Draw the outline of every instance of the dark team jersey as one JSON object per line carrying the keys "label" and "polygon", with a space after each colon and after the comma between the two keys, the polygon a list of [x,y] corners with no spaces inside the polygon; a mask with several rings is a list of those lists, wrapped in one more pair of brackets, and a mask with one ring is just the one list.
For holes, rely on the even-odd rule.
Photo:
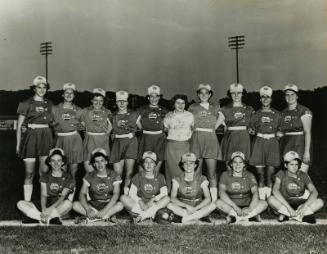
{"label": "dark team jersey", "polygon": [[159,194],[162,187],[166,186],[165,178],[162,174],[158,174],[158,176],[152,179],[146,178],[144,173],[142,172],[138,172],[132,179],[132,184],[134,184],[137,188],[137,194],[140,198],[148,200]]}
{"label": "dark team jersey", "polygon": [[220,112],[224,115],[225,119],[225,123],[227,127],[238,126],[248,126],[250,119],[251,115],[255,112],[251,106],[245,105],[238,107],[234,107],[230,104],[220,109]]}
{"label": "dark team jersey", "polygon": [[144,130],[151,131],[156,131],[163,130],[163,120],[165,116],[168,111],[160,106],[156,107],[151,107],[149,104],[138,109],[139,114],[141,117],[140,121]]}
{"label": "dark team jersey", "polygon": [[188,111],[192,113],[194,116],[194,127],[197,128],[206,128],[215,129],[215,125],[217,121],[219,115],[218,112],[220,108],[218,105],[210,104],[209,103],[209,108],[208,110],[200,105],[200,103],[194,103],[189,107]]}
{"label": "dark team jersey", "polygon": [[276,110],[272,108],[268,111],[262,111],[262,109],[258,110],[251,116],[249,126],[252,129],[257,133],[262,133],[267,134],[276,133],[279,129],[279,127],[281,123],[281,114]]}
{"label": "dark team jersey", "polygon": [[56,177],[52,175],[51,171],[48,172],[48,173],[41,176],[40,179],[40,183],[45,183],[47,187],[47,196],[50,197],[60,197],[64,188],[66,188],[73,192],[75,185],[75,183],[73,178],[70,174],[63,171],[61,177]]}
{"label": "dark team jersey", "polygon": [[312,182],[310,178],[307,173],[304,172],[299,170],[297,173],[297,177],[293,177],[289,175],[287,170],[281,170],[275,175],[275,179],[278,178],[281,182],[280,187],[280,191],[282,195],[286,198],[299,197],[303,195],[307,186]]}
{"label": "dark team jersey", "polygon": [[114,134],[123,135],[121,134],[135,133],[137,129],[137,127],[136,123],[139,116],[140,115],[136,112],[131,110],[128,110],[127,113],[123,114],[119,114],[118,112],[115,112],[112,117],[112,121],[113,129]]}
{"label": "dark team jersey", "polygon": [[98,176],[96,170],[88,174],[84,177],[84,181],[89,187],[89,193],[91,200],[107,200],[111,198],[113,194],[114,186],[116,184],[120,184],[122,181],[121,177],[115,172],[113,170],[107,169],[107,176],[101,177],[103,176]]}
{"label": "dark team jersey", "polygon": [[173,182],[174,180],[178,185],[178,189],[177,198],[183,200],[202,200],[203,196],[203,193],[202,184],[209,184],[209,183],[206,177],[202,175],[196,174],[194,174],[194,178],[193,181],[189,182],[184,179],[184,174],[181,174],[180,176],[173,178]]}
{"label": "dark team jersey", "polygon": [[110,124],[111,111],[103,107],[99,110],[95,110],[93,106],[88,107],[82,110],[81,119],[82,122],[84,122],[85,126],[87,132],[104,133],[105,133],[111,130],[111,122]]}
{"label": "dark team jersey", "polygon": [[299,104],[298,103],[295,109],[291,110],[287,108],[282,111],[281,131],[284,132],[296,132],[303,131],[303,125],[301,119],[302,115],[307,115],[312,116],[312,112],[306,107]]}
{"label": "dark team jersey", "polygon": [[82,109],[75,105],[72,106],[72,108],[65,108],[63,107],[63,103],[58,104],[60,105],[54,106],[52,108],[52,113],[54,120],[54,121],[53,125],[56,132],[69,132],[77,130],[78,127],[80,123],[81,113],[82,113]]}
{"label": "dark team jersey", "polygon": [[45,99],[42,101],[37,101],[32,97],[21,103],[20,102],[17,110],[17,114],[25,116],[25,119],[24,124],[48,124],[53,121],[51,113],[52,103],[49,99]]}

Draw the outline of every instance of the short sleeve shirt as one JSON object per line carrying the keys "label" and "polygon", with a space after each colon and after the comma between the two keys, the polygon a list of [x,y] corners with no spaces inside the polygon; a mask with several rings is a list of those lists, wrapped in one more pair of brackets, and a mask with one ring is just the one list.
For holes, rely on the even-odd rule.
{"label": "short sleeve shirt", "polygon": [[139,116],[140,115],[136,112],[131,110],[128,110],[127,113],[123,114],[121,114],[117,112],[114,113],[112,117],[113,130],[114,134],[123,135],[123,134],[134,133],[137,131],[137,125],[136,123]]}
{"label": "short sleeve shirt", "polygon": [[281,182],[280,187],[280,191],[283,196],[287,199],[288,198],[299,197],[303,195],[307,186],[312,182],[310,178],[307,173],[304,172],[299,170],[296,177],[289,176],[287,170],[281,170],[275,175],[275,179],[278,178]]}
{"label": "short sleeve shirt", "polygon": [[281,120],[281,116],[279,112],[278,111],[274,109],[270,109],[269,111],[262,111],[262,109],[261,109],[257,111],[251,116],[249,127],[255,131],[257,133],[262,133],[267,134],[276,133],[279,129],[280,124]]}
{"label": "short sleeve shirt", "polygon": [[167,139],[169,140],[182,141],[186,141],[190,139],[192,135],[192,129],[194,125],[194,119],[193,114],[187,111],[185,111],[181,113],[177,113],[173,111],[172,111],[168,113],[167,114],[164,119],[164,125],[168,130],[168,134]]}
{"label": "short sleeve shirt", "polygon": [[297,104],[296,108],[291,110],[287,108],[282,111],[281,131],[284,132],[296,132],[303,131],[303,125],[301,119],[302,116],[305,115],[312,116],[312,112],[306,107],[299,104]]}
{"label": "short sleeve shirt", "polygon": [[63,172],[61,177],[56,177],[51,174],[51,170],[46,174],[41,176],[40,179],[40,183],[45,183],[47,188],[47,196],[50,197],[60,197],[64,188],[66,188],[70,190],[70,191],[74,191],[75,183],[72,176],[69,173]]}
{"label": "short sleeve shirt", "polygon": [[158,176],[152,179],[146,178],[144,174],[145,173],[138,172],[132,179],[132,184],[134,184],[137,188],[137,196],[143,199],[148,200],[159,194],[162,187],[166,186],[165,178],[162,174],[158,174]]}
{"label": "short sleeve shirt", "polygon": [[219,184],[222,184],[226,186],[226,192],[231,199],[241,199],[246,197],[250,197],[252,195],[251,188],[255,186],[257,186],[257,182],[254,176],[251,172],[246,171],[244,172],[242,177],[236,177],[232,175],[232,172],[228,171],[224,171],[226,172],[223,172],[220,178]]}
{"label": "short sleeve shirt", "polygon": [[98,176],[96,170],[86,175],[83,180],[89,187],[89,193],[91,200],[107,200],[111,198],[113,194],[114,186],[116,184],[121,184],[122,180],[120,176],[115,172],[112,170],[107,169],[107,176],[103,177],[102,176]]}
{"label": "short sleeve shirt", "polygon": [[189,108],[188,111],[192,113],[194,117],[194,127],[197,128],[204,128],[215,129],[215,125],[217,121],[219,115],[218,113],[219,109],[219,105],[209,104],[209,108],[207,109],[200,105],[200,103],[194,103],[196,104],[192,104]]}
{"label": "short sleeve shirt", "polygon": [[103,107],[99,110],[95,110],[93,106],[90,106],[90,107],[83,109],[81,115],[81,121],[84,122],[85,126],[87,132],[104,133],[108,132],[111,128],[110,118],[111,116],[111,111]]}
{"label": "short sleeve shirt", "polygon": [[253,108],[251,106],[245,105],[238,107],[234,107],[230,104],[220,109],[220,112],[224,115],[225,119],[225,123],[227,127],[240,126],[248,126],[251,116],[254,112]]}
{"label": "short sleeve shirt", "polygon": [[206,177],[202,175],[196,174],[194,174],[194,178],[193,181],[189,182],[184,179],[184,174],[181,174],[180,176],[173,178],[173,180],[178,186],[178,190],[177,197],[178,199],[191,200],[195,200],[200,199],[200,201],[203,197],[203,191],[202,186],[205,185],[209,186],[209,183]]}
{"label": "short sleeve shirt", "polygon": [[52,102],[49,100],[45,99],[42,101],[37,101],[32,97],[21,103],[20,102],[17,110],[17,114],[25,116],[25,119],[24,124],[48,124],[53,121],[52,120],[51,110],[52,106]]}
{"label": "short sleeve shirt", "polygon": [[82,109],[75,105],[72,106],[72,108],[65,108],[63,107],[63,103],[58,104],[60,105],[54,106],[52,108],[52,112],[54,120],[54,128],[56,132],[69,132],[77,130],[78,126],[79,125],[82,111]]}
{"label": "short sleeve shirt", "polygon": [[142,126],[144,130],[151,131],[158,131],[163,130],[163,120],[167,112],[167,110],[159,106],[160,107],[152,107],[148,105],[143,107],[142,107],[138,110],[141,117],[140,121]]}

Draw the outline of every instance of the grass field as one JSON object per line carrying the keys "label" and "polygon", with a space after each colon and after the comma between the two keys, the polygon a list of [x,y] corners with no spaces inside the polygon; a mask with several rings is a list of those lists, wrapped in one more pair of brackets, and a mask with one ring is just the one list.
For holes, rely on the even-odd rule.
{"label": "grass field", "polygon": [[[170,225],[166,226],[160,225],[133,225],[128,223],[105,227],[61,227],[57,226],[45,227],[0,227],[0,253],[327,253],[327,226],[321,225],[281,225],[271,226],[263,225],[259,226],[223,225],[216,226],[206,225],[190,225],[184,226]],[[14,153],[15,142],[13,133],[0,133],[0,220],[18,220],[22,217],[15,207],[16,202],[22,198],[23,166]],[[310,173],[322,198],[327,202],[327,174],[325,170],[314,166]],[[327,210],[326,206],[317,214],[318,218],[327,218]],[[33,199],[39,199],[37,188],[34,192]],[[264,219],[272,215],[263,214]],[[83,172],[79,172],[82,177]]]}

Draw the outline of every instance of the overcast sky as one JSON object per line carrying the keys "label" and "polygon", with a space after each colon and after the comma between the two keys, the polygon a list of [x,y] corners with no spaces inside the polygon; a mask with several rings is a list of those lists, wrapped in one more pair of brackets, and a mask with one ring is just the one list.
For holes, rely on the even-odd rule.
{"label": "overcast sky", "polygon": [[212,85],[217,99],[224,96],[229,84],[235,82],[235,52],[227,47],[227,37],[235,35],[245,35],[246,41],[245,48],[240,51],[240,80],[249,91],[257,90],[261,85],[270,85],[275,89],[280,89],[288,82],[293,82],[304,90],[327,85],[327,0],[153,0],[0,0],[0,89],[13,90],[26,88],[37,74],[45,75],[45,59],[39,53],[40,42],[52,41],[54,54],[49,57],[49,80],[53,90],[60,89],[65,82],[74,82],[80,90],[90,90],[95,87],[101,87],[107,90],[126,89],[132,93],[144,94],[146,87],[152,84],[160,85],[166,98],[178,93],[184,93],[194,98],[194,91],[199,83],[206,82]]}

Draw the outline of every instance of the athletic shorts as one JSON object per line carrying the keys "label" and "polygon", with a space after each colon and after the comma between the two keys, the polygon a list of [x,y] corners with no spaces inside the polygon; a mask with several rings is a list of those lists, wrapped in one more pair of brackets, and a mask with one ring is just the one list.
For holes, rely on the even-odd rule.
{"label": "athletic shorts", "polygon": [[250,165],[257,166],[268,166],[279,167],[280,163],[280,157],[279,144],[277,139],[276,138],[266,139],[260,137],[256,137],[253,144],[252,151],[250,159]]}
{"label": "athletic shorts", "polygon": [[97,200],[92,200],[88,201],[89,206],[90,205],[98,211],[100,211],[105,208],[105,207],[109,202],[111,200],[109,200],[105,202],[101,202]]}
{"label": "athletic shorts", "polygon": [[92,154],[91,154],[93,150],[97,148],[101,148],[105,150],[106,151],[108,156],[110,155],[109,140],[109,135],[90,135],[86,134],[85,137],[83,144],[83,152],[84,161],[89,161],[91,158]]}
{"label": "athletic shorts", "polygon": [[285,200],[289,203],[292,208],[296,210],[299,206],[307,201],[307,199],[299,198],[285,198]]}
{"label": "athletic shorts", "polygon": [[77,132],[76,134],[68,136],[57,136],[56,145],[56,147],[63,149],[67,158],[67,163],[70,164],[75,164],[80,163],[84,161],[83,154],[83,145],[81,137]]}
{"label": "athletic shorts", "polygon": [[136,137],[134,137],[130,139],[128,138],[115,138],[113,143],[111,156],[110,157],[110,163],[116,163],[122,161],[120,160],[128,159],[132,159],[136,160],[137,159],[138,151],[138,142]]}
{"label": "athletic shorts", "polygon": [[159,162],[164,160],[166,141],[166,135],[163,133],[154,135],[142,133],[139,140],[138,153],[138,161],[140,162],[144,153],[144,152],[149,151],[156,153]]}
{"label": "athletic shorts", "polygon": [[293,135],[289,136],[285,135],[281,138],[280,143],[280,148],[281,156],[284,156],[286,153],[290,151],[294,151],[298,153],[301,159],[303,157],[305,145],[305,140],[304,135]]}
{"label": "athletic shorts", "polygon": [[250,141],[250,136],[247,130],[236,130],[234,131],[227,131],[224,135],[222,142],[222,150],[223,160],[225,161],[229,161],[231,156],[235,151],[239,151],[244,153],[245,157],[247,160],[249,159],[251,146]]}
{"label": "athletic shorts", "polygon": [[242,208],[243,207],[249,207],[250,203],[251,203],[252,197],[245,197],[241,198],[231,198],[231,199],[237,206]]}
{"label": "athletic shorts", "polygon": [[195,154],[197,158],[202,159],[210,159],[221,160],[222,156],[220,146],[215,132],[194,131],[191,139],[190,146],[190,151]]}

